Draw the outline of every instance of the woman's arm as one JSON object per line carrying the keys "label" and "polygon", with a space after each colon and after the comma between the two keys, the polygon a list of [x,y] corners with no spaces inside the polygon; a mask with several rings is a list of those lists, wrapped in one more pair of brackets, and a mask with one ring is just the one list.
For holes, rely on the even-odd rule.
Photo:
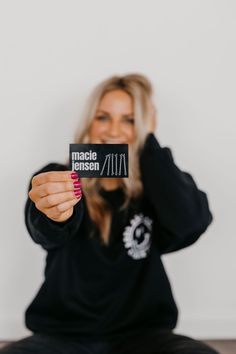
{"label": "woman's arm", "polygon": [[171,151],[168,147],[161,147],[156,137],[153,133],[148,133],[145,144],[140,156],[140,168],[144,190],[144,194],[154,207],[156,213],[158,229],[157,242],[161,253],[165,253],[172,252],[190,245],[195,242],[206,229],[213,220],[213,216],[209,208],[208,201],[206,193],[198,189],[192,177],[189,173],[181,171],[175,164]]}
{"label": "woman's arm", "polygon": [[[64,222],[57,222],[52,220],[39,210],[36,207],[33,201],[28,197],[25,206],[24,210],[25,222],[26,227],[30,235],[34,242],[41,245],[45,250],[49,250],[58,247],[62,246],[72,238],[77,233],[83,218],[84,212],[84,208],[83,199],[80,200],[74,207],[72,216]],[[28,189],[28,193],[32,187],[31,181],[34,176],[42,172],[55,171],[63,171],[67,170],[66,166],[60,164],[54,163],[50,163],[32,175],[29,185]]]}

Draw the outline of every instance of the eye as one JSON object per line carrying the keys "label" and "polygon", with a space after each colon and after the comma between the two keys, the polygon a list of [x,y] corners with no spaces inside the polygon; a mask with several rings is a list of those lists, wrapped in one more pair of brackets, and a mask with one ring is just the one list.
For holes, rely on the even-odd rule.
{"label": "eye", "polygon": [[134,118],[125,118],[126,119],[124,120],[130,124],[134,124]]}
{"label": "eye", "polygon": [[109,118],[105,115],[100,115],[96,117],[98,120],[106,120],[106,118]]}

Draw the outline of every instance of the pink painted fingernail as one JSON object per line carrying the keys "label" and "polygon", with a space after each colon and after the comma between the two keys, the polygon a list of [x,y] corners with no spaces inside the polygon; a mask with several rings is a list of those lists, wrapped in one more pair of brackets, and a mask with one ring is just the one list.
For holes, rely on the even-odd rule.
{"label": "pink painted fingernail", "polygon": [[74,193],[75,195],[82,194],[82,191],[80,190],[74,190]]}
{"label": "pink painted fingernail", "polygon": [[82,194],[82,191],[78,189],[76,190],[74,190],[74,194]]}
{"label": "pink painted fingernail", "polygon": [[76,187],[81,186],[81,182],[75,181],[74,183],[73,181],[74,187]]}
{"label": "pink painted fingernail", "polygon": [[79,198],[81,195],[82,197],[82,193],[78,193],[76,192],[74,193],[77,198]]}
{"label": "pink painted fingernail", "polygon": [[79,179],[80,178],[78,173],[76,172],[72,172],[71,174],[71,178],[74,179]]}
{"label": "pink painted fingernail", "polygon": [[81,186],[77,185],[79,186],[74,186],[74,190],[77,190],[75,191],[80,190],[81,190]]}

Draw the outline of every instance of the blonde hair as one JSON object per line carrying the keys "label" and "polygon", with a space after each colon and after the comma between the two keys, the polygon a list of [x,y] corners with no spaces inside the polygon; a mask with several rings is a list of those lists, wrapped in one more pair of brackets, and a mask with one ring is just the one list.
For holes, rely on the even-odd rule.
{"label": "blonde hair", "polygon": [[[145,142],[146,137],[148,133],[148,122],[155,109],[152,103],[152,97],[153,91],[151,83],[145,76],[136,73],[121,76],[115,75],[108,78],[103,81],[96,86],[89,97],[85,106],[78,128],[75,133],[73,143],[77,144],[84,143],[90,143],[88,132],[96,113],[97,108],[102,97],[108,92],[119,89],[124,91],[132,97],[133,103],[136,132],[136,141],[131,145],[129,145],[129,178],[121,178],[121,186],[125,195],[124,202],[118,210],[125,210],[131,199],[136,198],[142,194],[143,190],[139,166],[139,156]],[[100,178],[84,178],[81,180],[82,188],[90,218],[98,228],[101,236],[101,241],[106,244],[108,243],[111,223],[111,212],[109,206],[104,198],[99,193],[100,187]],[[69,166],[69,159],[65,162]]]}

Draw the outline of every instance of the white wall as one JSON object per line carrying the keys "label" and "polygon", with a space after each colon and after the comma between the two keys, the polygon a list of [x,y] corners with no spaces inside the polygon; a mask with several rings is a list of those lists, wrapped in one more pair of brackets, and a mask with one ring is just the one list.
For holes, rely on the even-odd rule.
{"label": "white wall", "polygon": [[0,58],[1,176],[0,191],[1,195],[0,282],[0,339],[17,339],[29,333],[24,326],[23,320],[24,310],[36,293],[42,281],[45,253],[40,247],[31,241],[24,224],[23,211],[29,179],[34,171],[51,161],[63,161],[67,154],[83,103],[94,84],[111,74],[137,71],[146,74],[152,81],[155,88],[155,99],[159,112],[158,134],[162,145],[171,147],[177,164],[182,169],[190,172],[201,189],[207,192],[214,218],[214,222],[198,242],[188,248],[163,257],[180,313],[176,332],[201,338],[225,338],[236,337],[236,296],[235,275],[236,271],[235,252],[236,243],[234,222],[236,209],[235,174],[235,101],[236,63],[235,38],[236,28],[235,17],[236,5],[235,1],[199,0],[162,0],[77,1],[67,0],[2,0],[0,4],[0,31],[1,53]]}

